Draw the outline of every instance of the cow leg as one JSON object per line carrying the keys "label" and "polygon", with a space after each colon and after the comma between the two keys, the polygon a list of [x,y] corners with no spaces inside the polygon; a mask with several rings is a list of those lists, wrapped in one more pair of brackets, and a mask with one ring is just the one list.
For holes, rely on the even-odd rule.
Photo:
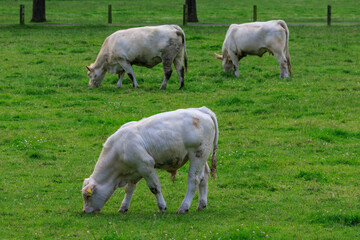
{"label": "cow leg", "polygon": [[274,52],[274,56],[275,56],[280,66],[280,78],[288,78],[289,76],[289,74],[287,62],[285,55],[283,52],[276,52],[278,51]]}
{"label": "cow leg", "polygon": [[160,88],[161,90],[165,90],[170,77],[171,77],[172,71],[171,63],[170,66],[166,66],[165,64],[163,65],[164,71],[164,79],[162,83]]}
{"label": "cow leg", "polygon": [[136,188],[136,183],[130,183],[129,181],[125,187],[125,196],[123,200],[120,208],[119,211],[120,212],[124,213],[128,211],[130,204],[133,193]]}
{"label": "cow leg", "polygon": [[239,60],[235,53],[231,51],[229,51],[229,55],[233,64],[234,68],[234,73],[237,78],[239,77]]}
{"label": "cow leg", "polygon": [[200,179],[199,190],[199,200],[197,210],[203,210],[207,205],[207,195],[208,185],[209,171],[209,167],[207,163],[206,163],[203,171],[204,171],[202,175],[203,176],[201,180]]}
{"label": "cow leg", "polygon": [[122,84],[122,81],[125,74],[125,71],[120,71],[118,74],[119,79],[117,83],[116,88],[121,88]]}
{"label": "cow leg", "polygon": [[[159,210],[159,212],[165,212],[167,208],[166,207],[166,203],[161,192],[161,188],[158,176],[156,171],[154,167],[149,164],[146,165],[148,166],[144,166],[139,169],[139,172],[144,179],[145,179],[150,190],[156,197]],[[149,162],[154,162],[154,160],[150,161],[146,161]]]}
{"label": "cow leg", "polygon": [[[177,211],[178,214],[182,214],[188,211],[195,194],[200,182],[203,177],[202,175],[204,172],[204,168],[206,160],[202,155],[203,155],[203,151],[198,149],[197,151],[191,152],[189,154],[189,162],[188,181],[187,192],[185,197],[181,205]],[[201,186],[204,187],[204,185]],[[204,190],[203,187],[202,190]]]}
{"label": "cow leg", "polygon": [[160,88],[161,90],[165,90],[170,77],[171,77],[172,70],[172,66],[171,66],[174,59],[174,56],[172,56],[168,53],[161,56],[161,57],[163,65],[164,73],[164,79],[162,83]]}
{"label": "cow leg", "polygon": [[138,88],[139,87],[137,81],[136,81],[134,73],[132,67],[130,63],[126,61],[121,61],[120,64],[121,66],[126,72],[132,81],[133,82],[133,86],[134,88]]}
{"label": "cow leg", "polygon": [[174,59],[174,65],[178,75],[179,79],[179,89],[183,88],[184,86],[184,66],[182,60],[182,56],[179,56]]}

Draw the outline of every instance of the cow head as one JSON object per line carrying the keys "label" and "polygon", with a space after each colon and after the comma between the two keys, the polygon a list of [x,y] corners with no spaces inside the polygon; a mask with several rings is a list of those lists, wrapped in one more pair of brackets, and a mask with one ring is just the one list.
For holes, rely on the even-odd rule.
{"label": "cow head", "polygon": [[86,67],[88,71],[88,75],[90,80],[89,81],[89,87],[93,87],[96,88],[100,86],[104,78],[106,72],[101,69],[95,68],[90,65],[91,66],[86,66]]}
{"label": "cow head", "polygon": [[221,55],[215,53],[215,55],[217,59],[222,60],[222,65],[224,69],[227,73],[232,73],[234,70],[234,65],[229,56]]}
{"label": "cow head", "polygon": [[84,180],[82,191],[82,195],[84,203],[83,212],[88,213],[96,213],[100,212],[102,208],[107,201],[111,196],[114,191],[113,191],[105,186],[96,184],[96,183],[93,179],[89,178],[88,178]]}

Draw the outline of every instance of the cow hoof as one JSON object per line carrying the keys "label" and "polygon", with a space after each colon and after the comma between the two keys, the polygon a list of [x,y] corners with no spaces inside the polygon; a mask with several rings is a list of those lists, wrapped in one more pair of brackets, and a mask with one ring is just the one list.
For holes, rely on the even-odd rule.
{"label": "cow hoof", "polygon": [[166,86],[162,86],[161,85],[160,90],[166,90]]}
{"label": "cow hoof", "polygon": [[176,213],[179,214],[183,214],[189,211],[189,209],[185,209],[185,210],[181,208],[180,207]]}
{"label": "cow hoof", "polygon": [[159,208],[159,211],[157,212],[161,213],[165,213],[167,209],[167,207],[163,208]]}
{"label": "cow hoof", "polygon": [[206,208],[207,204],[203,202],[200,202],[198,205],[197,210],[200,211],[204,210]]}
{"label": "cow hoof", "polygon": [[116,88],[121,88],[121,85],[117,85]]}
{"label": "cow hoof", "polygon": [[199,211],[201,211],[205,209],[206,207],[206,205],[202,206],[198,206],[197,209]]}
{"label": "cow hoof", "polygon": [[125,213],[129,210],[127,209],[129,208],[125,209],[120,208],[118,212],[121,213]]}

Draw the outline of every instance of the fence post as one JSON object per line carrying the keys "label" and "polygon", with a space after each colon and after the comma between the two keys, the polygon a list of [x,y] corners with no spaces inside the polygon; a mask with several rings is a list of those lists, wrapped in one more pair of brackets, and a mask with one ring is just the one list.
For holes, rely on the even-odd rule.
{"label": "fence post", "polygon": [[188,6],[189,5],[185,4],[183,6],[183,26],[187,25],[188,19]]}
{"label": "fence post", "polygon": [[112,5],[108,5],[108,23],[111,24],[112,22]]}
{"label": "fence post", "polygon": [[24,19],[25,11],[24,7],[25,9],[25,5],[21,4],[20,7],[20,24],[23,25],[24,23]]}
{"label": "fence post", "polygon": [[330,26],[331,24],[331,5],[328,5],[327,8],[327,25]]}
{"label": "fence post", "polygon": [[257,5],[254,5],[253,8],[253,21],[256,22],[257,20]]}

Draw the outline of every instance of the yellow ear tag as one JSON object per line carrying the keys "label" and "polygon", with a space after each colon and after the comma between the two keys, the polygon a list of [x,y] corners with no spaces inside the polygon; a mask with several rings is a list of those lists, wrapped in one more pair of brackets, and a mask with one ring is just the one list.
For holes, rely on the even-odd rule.
{"label": "yellow ear tag", "polygon": [[89,187],[86,192],[87,192],[87,195],[90,196],[92,195],[92,191],[90,187]]}

